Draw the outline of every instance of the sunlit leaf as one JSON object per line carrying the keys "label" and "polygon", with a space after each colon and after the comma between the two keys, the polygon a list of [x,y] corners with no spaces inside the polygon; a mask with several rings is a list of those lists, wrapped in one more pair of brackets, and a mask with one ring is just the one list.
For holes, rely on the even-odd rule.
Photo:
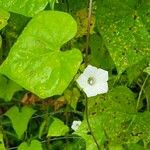
{"label": "sunlit leaf", "polygon": [[12,12],[21,14],[27,16],[33,16],[45,8],[48,2],[47,0],[20,0],[22,1],[18,0],[0,0],[0,8],[7,9],[5,10],[10,11]]}
{"label": "sunlit leaf", "polygon": [[56,118],[53,118],[53,121],[49,127],[48,133],[47,136],[62,136],[66,134],[69,130],[69,127],[68,126],[64,124],[65,123],[60,120]]}
{"label": "sunlit leaf", "polygon": [[4,99],[6,101],[10,101],[15,92],[19,91],[23,88],[17,84],[11,80],[10,80],[5,77],[1,75],[0,76],[0,98]]}
{"label": "sunlit leaf", "polygon": [[69,40],[74,37],[76,33],[77,27],[76,23],[72,17],[68,14],[63,12],[53,11],[43,11],[33,18],[29,23],[12,48],[7,58],[1,67],[0,71],[8,77],[28,90],[34,93],[40,97],[43,98],[49,97],[55,95],[61,94],[66,88],[76,73],[79,67],[82,60],[81,52],[77,49],[73,48],[72,50],[66,51],[60,51],[61,46]]}
{"label": "sunlit leaf", "polygon": [[3,135],[0,131],[0,150],[5,150],[5,148],[3,139]]}
{"label": "sunlit leaf", "polygon": [[6,11],[2,9],[0,9],[0,30],[7,25],[7,22],[10,16],[10,14]]}
{"label": "sunlit leaf", "polygon": [[21,143],[19,146],[17,150],[35,150],[33,149],[38,150],[43,150],[41,142],[37,140],[32,140],[30,144],[28,144],[25,142]]}
{"label": "sunlit leaf", "polygon": [[18,136],[18,138],[21,138],[24,132],[26,131],[28,123],[31,117],[35,112],[35,110],[29,107],[25,106],[21,109],[21,111],[19,111],[19,109],[15,106],[12,107],[7,111],[5,115],[9,117],[12,123],[13,127],[16,132]]}
{"label": "sunlit leaf", "polygon": [[150,67],[146,67],[148,68],[145,68],[144,72],[148,73],[150,76]]}

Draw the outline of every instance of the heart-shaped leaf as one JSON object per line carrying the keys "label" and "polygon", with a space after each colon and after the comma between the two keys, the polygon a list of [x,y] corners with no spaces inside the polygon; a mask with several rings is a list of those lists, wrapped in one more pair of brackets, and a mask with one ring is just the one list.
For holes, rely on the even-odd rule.
{"label": "heart-shaped leaf", "polygon": [[27,128],[28,123],[31,117],[35,112],[35,110],[29,107],[25,106],[21,109],[21,111],[19,111],[19,109],[16,106],[12,107],[7,111],[5,115],[9,117],[12,123],[13,127],[17,134],[20,139],[21,137],[26,130]]}
{"label": "heart-shaped leaf", "polygon": [[112,57],[119,73],[120,74],[127,68],[137,63],[147,56],[150,55],[150,39],[149,28],[150,16],[149,18],[150,10],[150,6],[148,1],[142,1],[138,3],[137,0],[133,1],[128,1],[130,0],[125,1],[125,2],[121,0],[106,0],[101,3],[99,3],[99,9],[97,9],[98,21],[99,30]]}
{"label": "heart-shaped leaf", "polygon": [[37,140],[32,140],[30,145],[29,145],[25,142],[21,143],[18,148],[18,150],[43,150],[41,142],[40,142]]}
{"label": "heart-shaped leaf", "polygon": [[46,1],[48,0],[20,0],[22,1],[18,0],[0,0],[0,8],[7,9],[5,10],[10,11],[12,12],[21,14],[27,16],[33,16],[45,8],[48,2]]}
{"label": "heart-shaped leaf", "polygon": [[1,67],[0,72],[4,74],[8,77],[28,90],[36,94],[40,97],[44,98],[59,94],[61,94],[66,88],[76,73],[82,60],[81,52],[77,49],[73,49],[68,51],[60,51],[60,47],[65,43],[75,36],[77,30],[77,26],[75,20],[68,14],[63,12],[53,11],[43,11],[33,18],[29,23],[12,48],[7,58]]}
{"label": "heart-shaped leaf", "polygon": [[53,121],[49,128],[48,133],[47,137],[48,136],[62,136],[66,134],[69,130],[69,127],[68,126],[64,124],[65,123],[60,120],[56,118],[53,118]]}

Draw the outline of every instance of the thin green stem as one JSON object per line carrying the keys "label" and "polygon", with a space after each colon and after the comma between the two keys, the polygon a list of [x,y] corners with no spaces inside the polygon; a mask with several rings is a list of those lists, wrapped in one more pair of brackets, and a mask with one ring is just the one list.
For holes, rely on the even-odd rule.
{"label": "thin green stem", "polygon": [[149,77],[149,75],[147,75],[144,81],[142,86],[141,87],[141,91],[140,89],[139,95],[137,100],[136,111],[138,111],[139,106],[141,98],[144,88],[145,85]]}
{"label": "thin green stem", "polygon": [[98,150],[100,150],[100,147],[93,132],[89,121],[88,110],[88,100],[86,94],[85,97],[85,114],[88,127],[89,131],[90,131],[91,135],[92,136],[94,141],[96,145]]}

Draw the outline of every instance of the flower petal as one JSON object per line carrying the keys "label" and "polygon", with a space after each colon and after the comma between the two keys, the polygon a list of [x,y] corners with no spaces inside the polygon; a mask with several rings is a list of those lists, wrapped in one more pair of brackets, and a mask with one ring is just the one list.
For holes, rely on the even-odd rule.
{"label": "flower petal", "polygon": [[88,81],[87,83],[88,78],[83,74],[81,74],[76,81],[82,89],[88,85]]}
{"label": "flower petal", "polygon": [[99,81],[99,82],[108,81],[108,71],[101,69],[97,69],[97,71],[95,75]]}

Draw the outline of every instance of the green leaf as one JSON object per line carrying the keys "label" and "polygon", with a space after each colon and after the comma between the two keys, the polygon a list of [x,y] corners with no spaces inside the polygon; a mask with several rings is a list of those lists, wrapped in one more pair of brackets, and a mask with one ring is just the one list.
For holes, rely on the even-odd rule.
{"label": "green leaf", "polygon": [[[138,0],[131,1],[127,0],[125,2],[121,0],[106,0],[100,3],[99,4],[99,9],[97,9],[98,20],[98,24],[99,32],[100,32],[111,55],[117,68],[119,74],[120,74],[127,68],[140,61],[145,57],[149,55],[150,55],[150,36],[149,32],[145,26],[143,20],[146,22],[147,14],[149,13],[150,7],[149,3],[138,3]],[[147,22],[148,25],[150,18]],[[145,9],[146,10],[142,11],[141,10]]]}
{"label": "green leaf", "polygon": [[[89,118],[93,118],[95,121],[95,125],[91,120],[90,122],[93,126],[92,125],[92,129],[96,128],[96,127],[102,130],[101,132],[104,132],[107,139],[106,141],[109,140],[109,146],[114,145],[126,144],[129,145],[134,143],[135,145],[138,141],[143,140],[146,145],[150,142],[150,125],[149,127],[150,121],[150,113],[148,112],[140,113],[136,112],[135,105],[136,107],[136,96],[131,90],[126,87],[120,86],[118,86],[110,91],[107,96],[95,97],[89,99],[88,109],[89,113]],[[95,119],[94,118],[99,118],[99,120]]]}
{"label": "green leaf", "polygon": [[5,148],[3,139],[3,135],[0,131],[0,150],[5,150]]}
{"label": "green leaf", "polygon": [[33,16],[44,9],[48,3],[47,0],[20,0],[22,1],[18,0],[0,0],[0,8],[2,8],[8,11],[15,12],[13,13],[18,13],[23,15],[31,17]]}
{"label": "green leaf", "polygon": [[75,20],[68,14],[63,12],[53,11],[43,11],[33,18],[29,23],[12,48],[7,58],[0,68],[0,72],[1,72],[14,81],[22,86],[26,89],[34,93],[40,97],[43,98],[49,97],[55,95],[62,94],[76,73],[79,67],[82,60],[81,52],[77,49],[73,48],[72,50],[66,51],[60,51],[61,46],[72,38],[73,38],[77,30],[77,26]]}
{"label": "green leaf", "polygon": [[[85,139],[86,143],[86,150],[97,150],[97,146],[93,138],[87,125],[87,121],[85,120],[84,120],[79,127],[76,132],[72,133],[75,134],[76,134],[80,136]],[[93,117],[90,117],[89,120],[92,131],[100,147],[103,143],[104,145],[105,137],[106,139],[105,135],[102,125],[100,119],[101,121],[101,118],[97,116]]]}
{"label": "green leaf", "polygon": [[145,72],[150,75],[150,66],[146,68],[145,67],[144,72]]}
{"label": "green leaf", "polygon": [[127,74],[129,82],[130,85],[132,82],[137,80],[138,78],[143,72],[148,65],[148,61],[145,59],[143,59],[143,60],[132,66],[128,68],[127,69]]}
{"label": "green leaf", "polygon": [[62,136],[66,134],[69,130],[69,127],[68,126],[64,124],[65,123],[60,120],[61,119],[54,118],[53,117],[53,121],[49,128],[47,136]]}
{"label": "green leaf", "polygon": [[103,40],[101,39],[103,38],[98,35],[95,34],[90,37],[90,41],[91,55],[90,64],[93,64],[95,66],[106,69],[106,70],[110,70],[114,68],[115,65],[114,64],[112,59],[109,54],[108,50],[107,50]]}
{"label": "green leaf", "polygon": [[35,112],[35,110],[29,107],[25,106],[21,109],[21,111],[19,111],[19,109],[15,106],[12,107],[7,111],[5,115],[9,117],[12,123],[13,127],[17,134],[19,139],[20,139],[25,131],[26,131],[28,123],[31,117]]}
{"label": "green leaf", "polygon": [[40,142],[37,140],[32,140],[30,144],[30,145],[25,142],[21,143],[18,148],[17,150],[35,150],[33,149],[38,150],[43,150],[41,142]]}
{"label": "green leaf", "polygon": [[70,106],[74,109],[76,109],[77,103],[80,97],[80,93],[78,89],[77,88],[73,88],[72,90],[67,89],[64,93],[64,95],[65,99]]}
{"label": "green leaf", "polygon": [[10,101],[15,92],[16,92],[22,89],[19,85],[12,81],[1,75],[0,76],[0,98],[4,99],[6,101]]}
{"label": "green leaf", "polygon": [[7,22],[10,16],[10,14],[6,11],[2,9],[0,9],[0,30],[7,25]]}

